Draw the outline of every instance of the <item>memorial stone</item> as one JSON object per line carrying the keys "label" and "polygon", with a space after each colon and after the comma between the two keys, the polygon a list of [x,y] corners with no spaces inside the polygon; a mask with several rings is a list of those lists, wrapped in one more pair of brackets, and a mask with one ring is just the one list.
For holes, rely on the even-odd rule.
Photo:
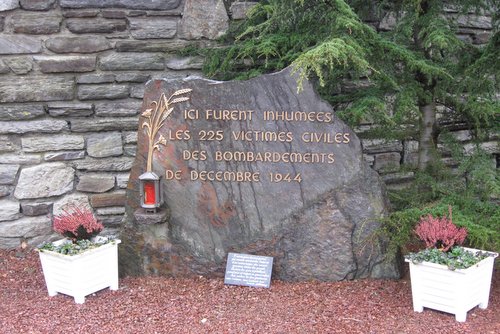
{"label": "memorial stone", "polygon": [[[289,68],[278,73],[266,75],[246,81],[217,82],[193,77],[179,80],[155,80],[147,83],[139,123],[137,152],[128,183],[126,216],[121,229],[122,248],[120,257],[122,273],[132,275],[157,274],[177,277],[200,275],[223,278],[228,253],[240,253],[274,257],[273,278],[291,281],[315,280],[333,281],[366,277],[389,278],[399,277],[397,261],[385,258],[385,242],[372,235],[388,211],[384,188],[378,176],[363,160],[360,141],[352,130],[337,117],[332,107],[318,96],[309,82],[303,82],[303,91],[297,92],[297,80]],[[139,176],[150,171],[159,176],[163,203],[157,212],[149,213],[141,207]],[[154,215],[154,219],[147,219],[148,215]]]}

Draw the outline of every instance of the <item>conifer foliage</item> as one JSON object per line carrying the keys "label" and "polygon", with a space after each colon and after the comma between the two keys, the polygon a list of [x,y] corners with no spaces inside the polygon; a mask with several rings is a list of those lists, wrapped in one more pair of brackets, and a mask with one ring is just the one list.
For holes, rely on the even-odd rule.
{"label": "conifer foliage", "polygon": [[[440,130],[436,121],[436,110],[439,105],[449,107],[463,120],[478,131],[489,127],[498,130],[498,112],[500,105],[495,95],[499,90],[500,60],[500,36],[498,30],[498,17],[493,15],[493,31],[488,46],[480,48],[459,39],[456,34],[458,18],[476,11],[497,12],[495,0],[386,0],[378,3],[377,7],[366,1],[350,0],[264,0],[254,7],[247,20],[232,29],[226,38],[227,46],[210,50],[204,69],[206,74],[217,79],[248,78],[262,73],[275,71],[291,65],[299,76],[298,87],[304,78],[318,79],[322,96],[336,106],[342,106],[344,119],[352,124],[363,119],[370,119],[393,130],[397,124],[411,124],[418,134],[402,134],[416,136],[419,141],[419,170],[427,170],[435,158],[435,151]],[[389,32],[379,31],[361,19],[367,7],[372,15],[391,12],[398,17],[396,26]],[[369,83],[349,90],[342,83],[360,80]],[[446,15],[446,8],[458,11],[452,15]]]}

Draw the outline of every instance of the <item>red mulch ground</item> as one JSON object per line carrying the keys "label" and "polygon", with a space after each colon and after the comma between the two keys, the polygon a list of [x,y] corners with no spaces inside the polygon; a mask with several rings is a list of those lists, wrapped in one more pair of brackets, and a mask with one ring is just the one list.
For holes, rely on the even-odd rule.
{"label": "red mulch ground", "polygon": [[476,308],[468,312],[467,323],[457,323],[453,315],[426,309],[421,313],[413,313],[409,278],[395,280],[373,280],[369,279],[331,283],[308,282],[304,283],[287,283],[273,280],[270,290],[224,285],[221,279],[173,279],[157,277],[125,278],[120,280],[120,290],[114,291],[104,290],[87,297],[85,304],[75,304],[73,298],[62,295],[48,297],[37,253],[33,252],[0,251],[0,333],[218,333],[364,333],[419,333],[471,333],[475,334],[500,333],[500,270],[496,270],[490,297],[490,306],[485,310]]}

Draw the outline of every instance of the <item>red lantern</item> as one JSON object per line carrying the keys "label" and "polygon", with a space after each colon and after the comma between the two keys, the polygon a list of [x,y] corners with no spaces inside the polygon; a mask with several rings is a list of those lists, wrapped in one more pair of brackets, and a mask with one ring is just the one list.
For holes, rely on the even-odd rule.
{"label": "red lantern", "polygon": [[141,206],[148,212],[156,212],[157,208],[161,205],[160,179],[154,172],[147,172],[139,176],[140,184]]}

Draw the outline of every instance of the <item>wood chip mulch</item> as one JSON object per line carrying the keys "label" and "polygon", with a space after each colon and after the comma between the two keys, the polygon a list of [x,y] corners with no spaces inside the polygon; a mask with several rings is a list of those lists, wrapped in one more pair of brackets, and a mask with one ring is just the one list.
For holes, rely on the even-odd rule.
{"label": "wood chip mulch", "polygon": [[401,334],[452,333],[495,334],[500,333],[500,270],[495,270],[489,306],[486,310],[475,308],[469,312],[465,323],[456,322],[453,315],[427,309],[422,313],[413,312],[409,277],[399,280],[378,280],[366,279],[331,283],[317,282],[290,283],[273,280],[270,289],[251,288],[224,285],[222,279],[209,279],[201,277],[193,279],[176,279],[160,277],[122,278],[119,291],[103,290],[86,298],[85,304],[75,304],[73,298],[63,295],[48,297],[38,256],[34,251],[0,251],[0,333],[208,333],[323,333],[388,333]]}

